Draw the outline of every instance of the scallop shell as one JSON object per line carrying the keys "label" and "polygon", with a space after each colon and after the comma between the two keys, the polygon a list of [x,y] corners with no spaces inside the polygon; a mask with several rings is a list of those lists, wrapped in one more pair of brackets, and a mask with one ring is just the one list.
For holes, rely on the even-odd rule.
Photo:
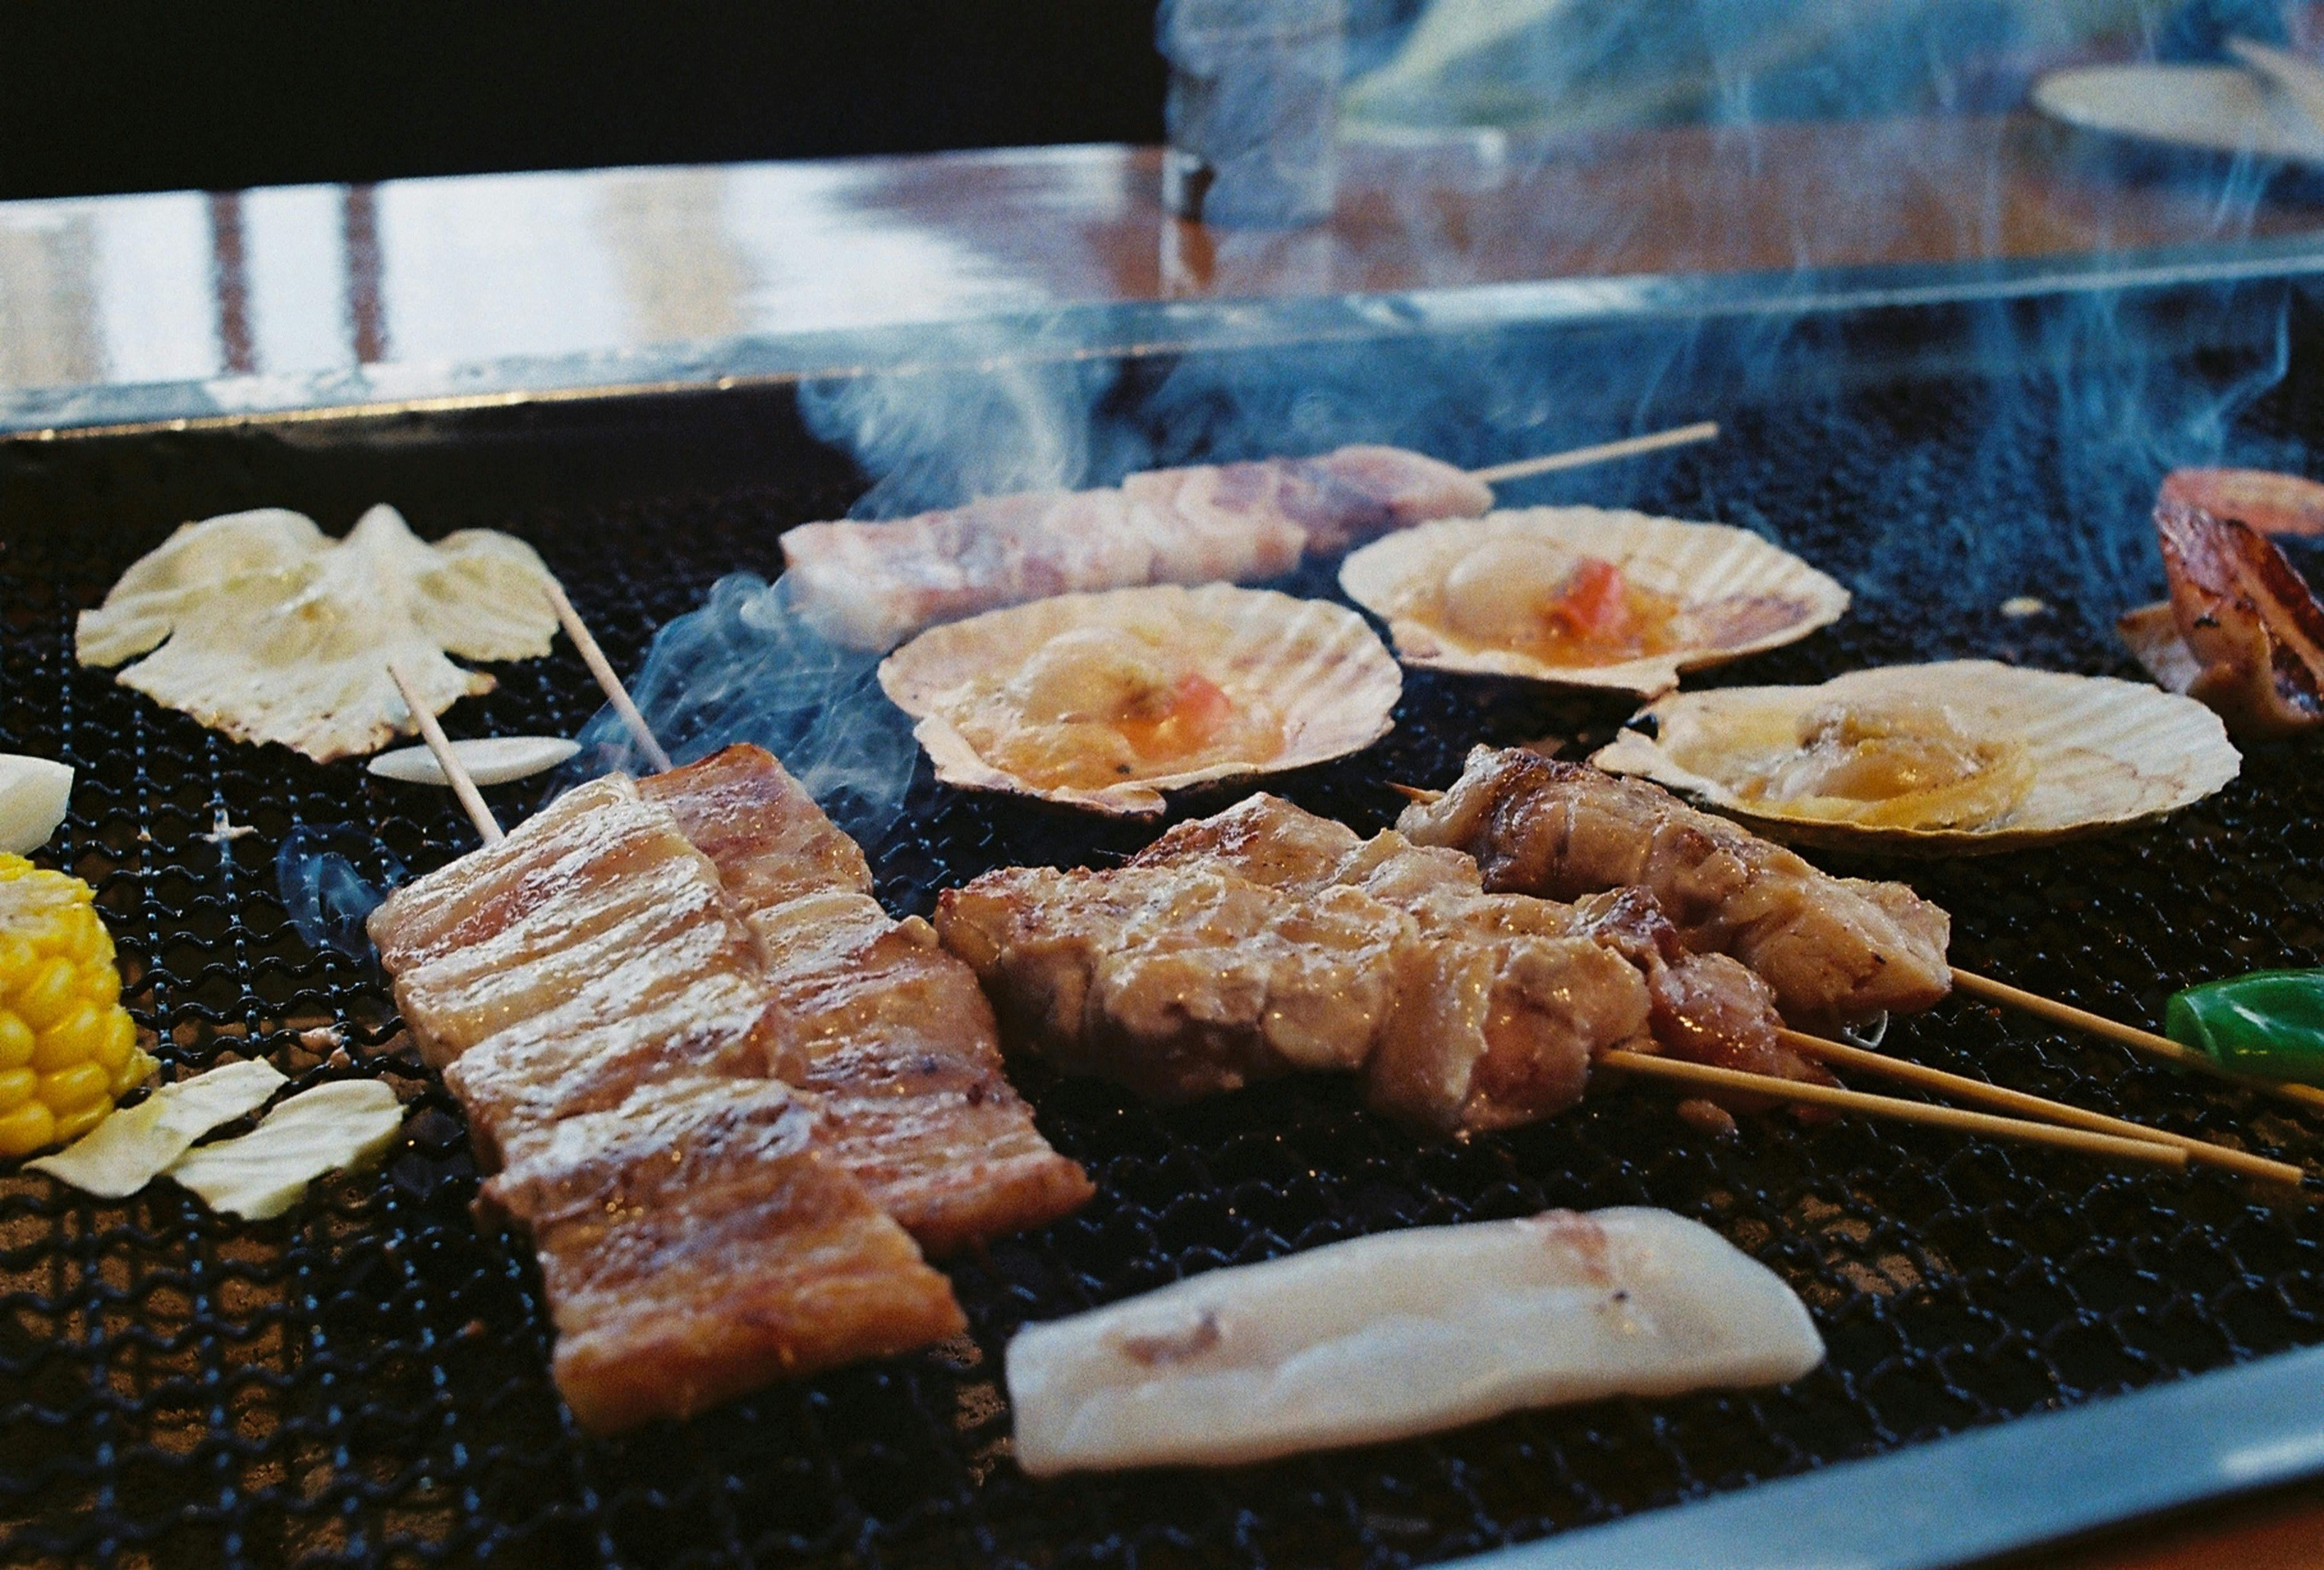
{"label": "scallop shell", "polygon": [[[1021,793],[1119,816],[1149,816],[1164,810],[1164,790],[1213,780],[1289,770],[1357,752],[1387,733],[1401,687],[1400,669],[1360,616],[1342,606],[1215,583],[1194,588],[1157,586],[1056,596],[943,625],[921,634],[881,663],[878,679],[891,699],[918,722],[914,730],[941,780],[961,787]],[[1086,629],[1133,629],[1182,670],[1200,673],[1245,712],[1262,710],[1281,721],[1281,747],[1265,758],[1245,757],[1138,775],[1099,788],[1039,785],[983,757],[959,727],[973,706],[998,702],[991,688],[1008,682],[1056,639]]]}
{"label": "scallop shell", "polygon": [[[1514,676],[1572,687],[1611,688],[1648,697],[1676,687],[1682,671],[1717,664],[1798,640],[1845,614],[1850,596],[1840,584],[1748,530],[1590,507],[1532,508],[1430,522],[1385,536],[1346,558],[1339,579],[1349,596],[1389,623],[1398,658],[1413,666]],[[1614,562],[1631,584],[1680,602],[1682,613],[1703,623],[1672,650],[1613,664],[1553,664],[1534,652],[1471,639],[1443,625],[1441,596],[1446,575],[1482,545],[1511,539],[1540,541],[1573,558],[1592,557]]]}
{"label": "scallop shell", "polygon": [[[2163,816],[2217,792],[2239,772],[2240,758],[2217,714],[2190,699],[2133,682],[2011,667],[1985,660],[1867,669],[1814,687],[1740,688],[1671,695],[1641,711],[1656,722],[1655,736],[1628,729],[1591,760],[1601,770],[1648,777],[1782,838],[1815,845],[1927,854],[1982,854],[2089,836]],[[1998,817],[1982,823],[1937,827],[1863,825],[1794,816],[1738,797],[1729,786],[1751,735],[1797,724],[1809,711],[1831,703],[1884,706],[1901,701],[1941,706],[1965,739],[2018,743],[2030,777],[2021,795]]]}

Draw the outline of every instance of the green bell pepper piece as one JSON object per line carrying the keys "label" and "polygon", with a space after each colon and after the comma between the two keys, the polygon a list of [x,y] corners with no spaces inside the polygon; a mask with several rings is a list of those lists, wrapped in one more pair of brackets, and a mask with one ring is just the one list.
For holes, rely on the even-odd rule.
{"label": "green bell pepper piece", "polygon": [[2202,1050],[2222,1067],[2236,1073],[2312,1084],[2324,1084],[2324,970],[2264,971],[2201,984],[2173,994],[2167,1004],[2166,1032],[2173,1040]]}

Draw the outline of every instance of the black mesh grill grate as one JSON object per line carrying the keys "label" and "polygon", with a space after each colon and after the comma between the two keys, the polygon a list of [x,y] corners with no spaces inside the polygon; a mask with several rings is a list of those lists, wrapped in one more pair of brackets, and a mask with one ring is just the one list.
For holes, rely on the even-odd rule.
{"label": "black mesh grill grate", "polygon": [[[1419,1147],[1327,1083],[1286,1085],[1166,1114],[1023,1066],[1018,1076],[1056,1145],[1091,1168],[1100,1197],[1072,1221],[950,1265],[973,1329],[961,1344],[774,1389],[686,1426],[602,1443],[575,1436],[547,1378],[545,1321],[530,1260],[478,1235],[465,1210],[475,1186],[457,1105],[410,1058],[382,1052],[394,1022],[371,965],[308,950],[285,925],[272,854],[294,823],[354,823],[418,870],[469,845],[447,798],[225,741],[72,663],[71,622],[170,520],[113,518],[97,497],[88,526],[0,538],[0,748],[63,757],[81,771],[70,819],[48,855],[95,882],[131,973],[131,1002],[173,1070],[258,1051],[304,1075],[382,1074],[413,1100],[409,1144],[379,1175],[331,1180],[280,1222],[228,1224],[165,1182],[124,1204],[98,1203],[32,1177],[0,1176],[0,1521],[14,1559],[187,1565],[441,1562],[950,1565],[1405,1565],[1464,1553],[2324,1339],[2324,1220],[2208,1173],[2155,1178],[1926,1131],[1762,1120],[1725,1145],[1686,1131],[1653,1090],[1610,1090],[1551,1124],[1463,1146]],[[1015,1327],[1200,1271],[1383,1228],[1620,1204],[1658,1204],[1708,1221],[1796,1285],[1831,1342],[1829,1365],[1784,1391],[1612,1402],[1492,1422],[1431,1440],[1244,1469],[1028,1482],[1006,1458],[999,1353]],[[1738,679],[1813,679],[1879,660],[1999,651],[2077,670],[2121,668],[2100,633],[2123,576],[2158,586],[2136,502],[2153,476],[2125,476],[2108,522],[2060,494],[2039,432],[1997,462],[1987,383],[1923,381],[1864,396],[1845,423],[1806,411],[1743,414],[1727,441],[1632,473],[1640,503],[1764,526],[1862,591],[1855,616],[1803,646],[1746,664]],[[2130,1019],[2153,1020],[2168,990],[2218,970],[2324,961],[2324,774],[2311,743],[2258,748],[2233,788],[2166,826],[2070,850],[1907,869],[1957,919],[1957,958]],[[772,525],[844,505],[844,489],[414,520],[502,523],[539,543],[619,664],[726,569],[773,567]],[[2319,1153],[2315,1121],[1957,1001],[1895,1029],[1895,1051],[2294,1159]],[[1415,676],[1392,737],[1366,756],[1293,777],[1286,793],[1369,830],[1397,805],[1385,781],[1446,780],[1468,742],[1603,734],[1622,707],[1547,700],[1509,686]],[[908,823],[878,859],[889,904],[924,910],[936,889],[993,865],[1125,853],[1152,831],[935,790],[922,771]],[[563,645],[450,716],[455,734],[574,732],[597,700]],[[2006,569],[1944,571],[1937,540],[1966,527],[2100,541],[2097,550],[2022,550]],[[2289,392],[2258,410],[2250,429],[2302,435],[2324,421]],[[355,1063],[336,1066],[300,1032],[336,1023]],[[2006,622],[1994,607],[2012,593],[2042,596],[2050,614]],[[532,805],[519,785],[491,793],[505,820]],[[209,843],[217,811],[254,834]]]}

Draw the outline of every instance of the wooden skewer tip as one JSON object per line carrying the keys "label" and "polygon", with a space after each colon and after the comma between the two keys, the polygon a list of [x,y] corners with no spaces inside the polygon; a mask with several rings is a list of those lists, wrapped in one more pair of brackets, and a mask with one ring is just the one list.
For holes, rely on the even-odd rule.
{"label": "wooden skewer tip", "polygon": [[2209,1075],[2314,1110],[2324,1110],[2324,1087],[2255,1078],[2229,1072],[2202,1052],[2159,1034],[2134,1027],[1953,965],[1950,970],[1954,985],[1964,993],[2014,1008],[2060,1025],[2116,1041],[2179,1067]]}
{"label": "wooden skewer tip", "polygon": [[481,839],[488,845],[506,837],[472,778],[452,747],[448,737],[409,677],[392,660],[386,669],[399,690],[416,725]]}
{"label": "wooden skewer tip", "polygon": [[2015,1114],[2126,1138],[2150,1140],[2182,1150],[2190,1160],[2263,1180],[2296,1187],[2305,1183],[2306,1172],[2299,1166],[2169,1131],[1849,1045],[1788,1030],[1780,1030],[1777,1039],[1795,1050],[1825,1063],[1884,1076],[1958,1099],[1977,1102]]}
{"label": "wooden skewer tip", "polygon": [[1490,485],[1540,474],[1574,468],[1717,439],[1720,430],[1715,421],[1702,421],[1689,426],[1471,470],[1471,476]]}
{"label": "wooden skewer tip", "polygon": [[658,772],[669,771],[674,765],[560,585],[553,577],[548,580],[544,592],[559,622],[593,677],[649,762]]}
{"label": "wooden skewer tip", "polygon": [[2190,1158],[2185,1150],[2150,1139],[2134,1139],[1803,1082],[1618,1049],[1602,1053],[1597,1060],[1602,1065],[1673,1082],[1747,1093],[1903,1122],[1922,1123],[2001,1140],[2065,1149],[2120,1161],[2183,1169]]}

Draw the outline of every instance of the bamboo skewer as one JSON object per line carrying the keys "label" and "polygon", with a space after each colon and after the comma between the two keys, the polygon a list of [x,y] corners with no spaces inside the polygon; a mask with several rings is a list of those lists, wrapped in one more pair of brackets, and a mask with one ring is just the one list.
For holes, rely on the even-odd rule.
{"label": "bamboo skewer", "polygon": [[1681,428],[1554,454],[1470,470],[1471,476],[1491,485],[1536,475],[1579,467],[1716,439],[1720,429],[1715,422],[1706,421]]}
{"label": "bamboo skewer", "polygon": [[2251,1078],[2223,1068],[2204,1053],[2155,1033],[2141,1030],[1955,966],[1950,969],[1954,985],[1966,993],[2017,1009],[2050,1021],[2111,1039],[2178,1067],[2204,1073],[2314,1109],[2324,1109],[2324,1089],[2305,1085]]}
{"label": "bamboo skewer", "polygon": [[1597,1063],[1653,1077],[1713,1089],[1738,1091],[1882,1118],[1947,1128],[1995,1139],[2050,1146],[2133,1163],[2183,1169],[2190,1158],[2187,1150],[2150,1138],[2135,1139],[1766,1076],[1616,1048],[1599,1055]]}
{"label": "bamboo skewer", "polygon": [[387,668],[432,754],[484,845],[496,844],[506,837],[464,764],[460,762],[443,729],[408,677],[392,661]]}
{"label": "bamboo skewer", "polygon": [[545,591],[560,623],[608,700],[657,772],[671,770],[673,762],[654,735],[623,685],[558,583],[550,578]]}
{"label": "bamboo skewer", "polygon": [[2300,1167],[1972,1078],[1794,1030],[1778,1030],[1778,1039],[1792,1048],[1825,1063],[1884,1076],[1962,1101],[1978,1102],[2017,1115],[2123,1137],[2153,1141],[2182,1150],[2190,1160],[2294,1187],[2304,1182],[2305,1171]]}

